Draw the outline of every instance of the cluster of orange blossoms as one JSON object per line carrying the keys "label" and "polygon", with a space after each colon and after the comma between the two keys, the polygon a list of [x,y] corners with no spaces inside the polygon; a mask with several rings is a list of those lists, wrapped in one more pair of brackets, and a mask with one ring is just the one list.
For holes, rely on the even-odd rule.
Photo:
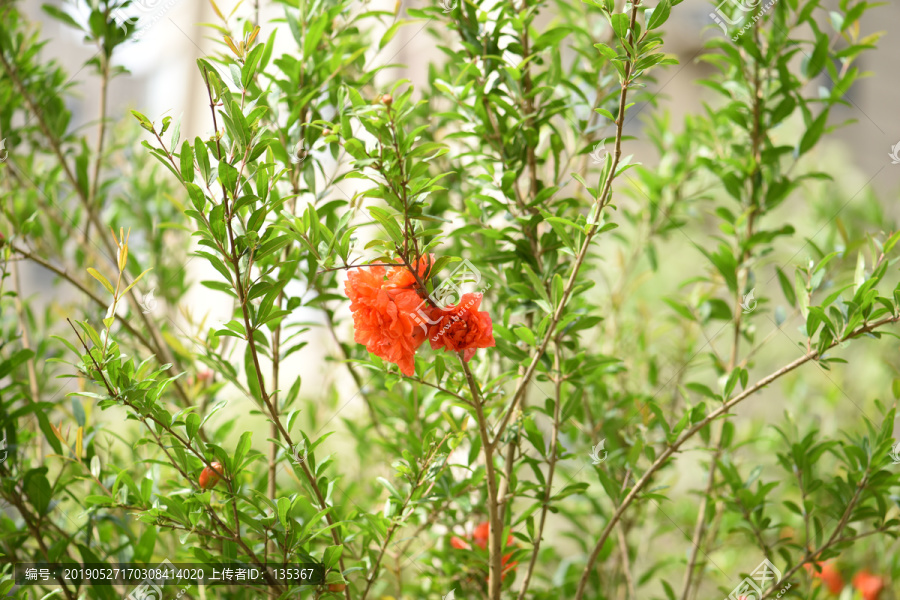
{"label": "cluster of orange blossoms", "polygon": [[[443,309],[432,306],[419,294],[416,276],[405,266],[399,265],[395,267],[373,266],[351,270],[345,285],[345,293],[351,302],[350,307],[354,323],[354,338],[356,342],[365,345],[369,352],[399,366],[403,375],[412,376],[415,371],[414,360],[415,352],[428,337],[433,350],[442,349],[463,353],[466,361],[470,360],[478,348],[494,347],[495,343],[489,313],[478,311],[482,294],[464,294],[457,305],[451,305]],[[423,257],[417,265],[419,278],[424,280],[434,259],[432,254],[427,260]],[[425,317],[424,321],[418,318],[420,314]]]}
{"label": "cluster of orange blossoms", "polygon": [[[832,562],[819,562],[818,567],[822,570],[818,572],[812,564],[803,565],[813,578],[820,579],[831,594],[839,595],[845,587],[845,583],[839,571]],[[852,580],[853,588],[859,592],[863,600],[877,600],[884,588],[885,582],[883,578],[875,575],[864,569],[856,573]]]}
{"label": "cluster of orange blossoms", "polygon": [[[489,539],[489,522],[483,522],[476,527],[472,534],[471,539],[482,550],[486,550]],[[501,558],[502,569],[501,580],[505,579],[507,573],[515,570],[518,562],[509,562],[513,553],[508,553]],[[466,541],[458,537],[454,536],[450,538],[450,543],[453,548],[464,550],[471,550],[470,544]],[[511,547],[514,541],[513,536],[509,535],[506,542],[506,547]]]}
{"label": "cluster of orange blossoms", "polygon": [[[815,566],[809,563],[802,565],[813,578],[821,580],[824,587],[833,595],[840,595],[846,585],[840,572],[832,562],[820,562],[816,564],[821,571],[817,571]],[[864,569],[857,572],[852,580],[852,587],[860,593],[862,600],[878,600],[885,586],[885,579],[875,575]],[[740,596],[737,600],[749,600],[747,596]]]}

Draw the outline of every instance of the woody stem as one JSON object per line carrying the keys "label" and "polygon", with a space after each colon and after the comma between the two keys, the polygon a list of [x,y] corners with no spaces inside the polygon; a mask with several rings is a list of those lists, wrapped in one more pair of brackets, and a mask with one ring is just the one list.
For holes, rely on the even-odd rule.
{"label": "woody stem", "polygon": [[463,368],[468,386],[472,395],[480,435],[484,452],[488,492],[489,536],[489,600],[500,600],[502,569],[502,539],[503,527],[500,516],[500,504],[497,477],[494,462],[494,453],[496,449],[488,432],[487,423],[483,406],[483,397],[462,352],[458,352],[457,355]]}

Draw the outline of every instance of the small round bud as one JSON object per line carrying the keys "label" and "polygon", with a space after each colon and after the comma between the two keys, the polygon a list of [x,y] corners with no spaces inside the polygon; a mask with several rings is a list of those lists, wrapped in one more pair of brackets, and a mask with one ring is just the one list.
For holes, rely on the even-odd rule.
{"label": "small round bud", "polygon": [[202,490],[210,489],[216,485],[223,474],[223,469],[221,463],[217,462],[213,462],[211,465],[204,468],[199,478],[199,485]]}
{"label": "small round bud", "polygon": [[387,106],[391,106],[393,102],[393,99],[391,95],[387,94],[386,94],[381,97],[381,102]]}

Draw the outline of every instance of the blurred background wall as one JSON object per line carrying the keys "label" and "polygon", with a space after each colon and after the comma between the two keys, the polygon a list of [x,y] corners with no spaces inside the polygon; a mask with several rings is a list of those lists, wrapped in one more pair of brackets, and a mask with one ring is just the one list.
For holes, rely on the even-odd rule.
{"label": "blurred background wall", "polygon": [[[142,38],[126,47],[119,60],[132,74],[112,81],[110,92],[111,114],[133,107],[153,118],[160,114],[184,115],[183,130],[192,134],[210,130],[208,106],[194,60],[215,50],[214,31],[199,24],[217,21],[208,0],[137,0],[127,14],[141,16]],[[874,76],[859,82],[846,96],[851,105],[832,119],[855,119],[859,122],[842,130],[838,136],[850,147],[846,165],[874,174],[873,167],[884,165],[892,146],[900,141],[900,68],[896,62],[900,52],[900,3],[890,2],[869,13],[861,24],[862,33],[886,31],[876,50],[864,54],[859,65]],[[657,74],[659,97],[662,107],[672,111],[676,126],[684,114],[701,111],[706,92],[696,81],[710,68],[697,60],[705,40],[722,34],[709,17],[715,6],[706,0],[685,0],[674,9],[666,28],[666,51],[677,56],[681,63]],[[51,39],[44,56],[56,58],[76,79],[85,81],[71,101],[76,126],[96,119],[96,84],[79,72],[94,50],[83,43],[79,35],[43,14],[41,4],[64,5],[63,0],[24,0],[25,11],[34,20],[42,23],[44,34]],[[424,88],[428,62],[443,57],[422,23],[403,27],[379,56],[378,64],[401,63],[407,68],[385,70],[380,77],[382,84],[399,79],[410,79],[419,91]],[[885,170],[872,183],[877,191],[890,196],[900,185],[900,164]],[[389,11],[425,5],[424,0],[371,0],[369,8]],[[269,19],[281,17],[281,9],[263,0],[257,0],[265,38]],[[831,82],[824,73],[808,86],[831,86]],[[220,8],[227,15],[237,2],[220,0]],[[553,19],[552,3],[542,12],[545,22]],[[284,48],[294,43],[288,35],[278,36]],[[245,1],[239,11],[255,10],[254,2]],[[647,165],[657,158],[643,154],[640,159]],[[836,5],[838,0],[824,0],[822,6]]]}

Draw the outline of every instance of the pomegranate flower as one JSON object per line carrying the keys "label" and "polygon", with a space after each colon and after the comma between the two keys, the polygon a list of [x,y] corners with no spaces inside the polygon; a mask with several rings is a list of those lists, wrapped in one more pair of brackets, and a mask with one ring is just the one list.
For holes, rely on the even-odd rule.
{"label": "pomegranate flower", "polygon": [[466,363],[472,358],[478,348],[486,348],[495,346],[491,316],[486,312],[478,311],[483,295],[479,293],[464,294],[457,305],[451,305],[444,310],[432,309],[431,320],[432,324],[428,333],[432,349],[436,350],[442,348],[455,352],[463,351]]}
{"label": "pomegranate flower", "polygon": [[[398,365],[404,375],[411,376],[415,373],[414,360],[415,352],[425,339],[424,334],[409,315],[415,311],[421,300],[415,291],[406,287],[398,287],[397,282],[405,283],[406,279],[400,268],[392,268],[389,274],[381,265],[351,270],[345,285],[345,293],[351,301],[350,307],[354,323],[354,338],[357,343],[364,344],[369,352],[383,359]],[[411,273],[407,273],[410,279],[414,279]]]}
{"label": "pomegranate flower", "polygon": [[479,348],[495,347],[492,321],[488,313],[478,311],[483,294],[464,294],[458,304],[442,309],[430,306],[419,283],[426,280],[435,261],[434,254],[420,257],[415,266],[416,273],[403,264],[387,267],[376,265],[351,270],[345,285],[345,293],[351,302],[350,307],[354,322],[354,338],[357,343],[364,344],[369,352],[383,359],[398,365],[405,376],[413,376],[415,371],[414,354],[426,337],[430,337],[432,349],[444,348],[456,352],[462,352],[468,362]]}
{"label": "pomegranate flower", "polygon": [[875,575],[865,569],[860,571],[853,577],[852,584],[855,589],[860,592],[863,600],[877,600],[884,588],[885,583],[883,578]]}

